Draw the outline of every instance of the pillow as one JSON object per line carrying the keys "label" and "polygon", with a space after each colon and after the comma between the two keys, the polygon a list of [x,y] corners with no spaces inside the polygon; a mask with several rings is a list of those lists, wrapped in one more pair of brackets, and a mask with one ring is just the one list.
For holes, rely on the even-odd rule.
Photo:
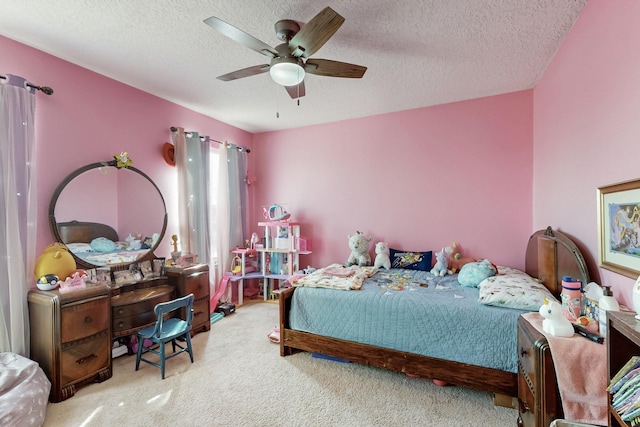
{"label": "pillow", "polygon": [[[488,278],[484,280],[478,285],[479,293],[479,297],[478,302],[487,305],[519,309],[529,311],[538,311],[545,298],[558,301],[545,286],[538,280],[520,271],[511,269],[505,274],[500,274]],[[505,271],[503,268],[499,267],[498,271]]]}
{"label": "pillow", "polygon": [[91,246],[95,251],[100,252],[110,252],[116,250],[116,243],[104,237],[99,237],[91,240]]}
{"label": "pillow", "polygon": [[477,287],[483,280],[496,275],[496,270],[489,260],[486,259],[466,264],[461,267],[458,276],[458,281],[462,286],[471,287]]}
{"label": "pillow", "polygon": [[66,245],[68,249],[72,252],[76,253],[87,252],[95,252],[89,243],[67,243]]}
{"label": "pillow", "polygon": [[414,270],[430,271],[432,259],[432,251],[417,252],[415,251],[403,251],[390,248],[390,259],[392,268],[398,268]]}

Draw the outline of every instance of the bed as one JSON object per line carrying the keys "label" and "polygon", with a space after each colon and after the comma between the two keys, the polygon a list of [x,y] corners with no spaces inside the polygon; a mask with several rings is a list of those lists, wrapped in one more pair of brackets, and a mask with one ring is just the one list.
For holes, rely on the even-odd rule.
{"label": "bed", "polygon": [[[282,356],[304,351],[383,368],[508,396],[517,396],[517,318],[527,310],[509,307],[511,303],[498,302],[504,298],[489,285],[478,288],[459,285],[456,275],[434,277],[426,272],[392,269],[379,271],[363,281],[360,290],[341,290],[309,286],[295,286],[280,293],[280,351]],[[588,284],[589,278],[583,256],[570,238],[560,232],[548,228],[535,233],[529,238],[524,272],[500,266],[496,282],[510,281],[513,277],[526,283],[526,306],[530,307],[539,297],[549,293],[557,297],[561,290],[562,276],[569,275]],[[481,298],[487,303],[478,303]]]}
{"label": "bed", "polygon": [[[111,226],[105,224],[93,222],[70,221],[66,222],[57,223],[57,229],[61,240],[75,256],[92,265],[101,266],[135,262],[149,253],[150,245],[144,245],[137,249],[132,249],[128,242],[120,241],[118,234]],[[104,239],[102,245],[96,243],[96,239],[100,240]]]}

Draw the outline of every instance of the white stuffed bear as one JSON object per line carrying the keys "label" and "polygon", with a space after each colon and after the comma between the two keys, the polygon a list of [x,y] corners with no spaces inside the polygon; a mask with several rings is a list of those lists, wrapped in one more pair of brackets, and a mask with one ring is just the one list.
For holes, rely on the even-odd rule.
{"label": "white stuffed bear", "polygon": [[391,267],[390,257],[390,253],[388,245],[386,242],[378,242],[375,247],[376,256],[374,263],[374,267],[378,268],[382,267],[386,269],[390,269]]}
{"label": "white stuffed bear", "polygon": [[361,266],[371,266],[371,258],[368,250],[369,244],[373,238],[367,237],[361,232],[357,231],[355,235],[348,235],[350,250],[351,248],[351,253],[346,262],[346,266],[356,265]]}
{"label": "white stuffed bear", "polygon": [[557,337],[571,337],[574,333],[574,329],[570,321],[563,315],[561,304],[556,301],[550,301],[545,298],[544,301],[539,310],[539,314],[544,318],[542,325],[543,327],[543,331]]}

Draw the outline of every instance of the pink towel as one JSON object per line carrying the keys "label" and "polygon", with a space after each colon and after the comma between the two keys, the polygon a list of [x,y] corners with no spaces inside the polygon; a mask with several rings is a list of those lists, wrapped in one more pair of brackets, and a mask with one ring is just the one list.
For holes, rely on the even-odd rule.
{"label": "pink towel", "polygon": [[555,368],[556,376],[564,413],[564,418],[571,421],[601,425],[608,425],[608,396],[606,391],[607,383],[607,354],[606,345],[593,342],[577,334],[570,337],[556,337],[544,332],[542,325],[543,318],[536,312],[522,314],[539,332],[546,336]]}

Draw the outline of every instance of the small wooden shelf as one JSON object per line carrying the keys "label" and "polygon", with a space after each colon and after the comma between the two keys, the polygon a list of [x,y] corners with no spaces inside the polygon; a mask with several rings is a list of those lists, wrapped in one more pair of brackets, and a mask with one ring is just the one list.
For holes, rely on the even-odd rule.
{"label": "small wooden shelf", "polygon": [[[625,312],[611,311],[607,313],[607,357],[608,375],[609,381],[624,365],[632,356],[640,355],[640,322],[635,317],[635,313],[631,312]],[[623,421],[617,413],[611,406],[609,401],[609,426],[618,427],[629,426],[630,424]]]}

